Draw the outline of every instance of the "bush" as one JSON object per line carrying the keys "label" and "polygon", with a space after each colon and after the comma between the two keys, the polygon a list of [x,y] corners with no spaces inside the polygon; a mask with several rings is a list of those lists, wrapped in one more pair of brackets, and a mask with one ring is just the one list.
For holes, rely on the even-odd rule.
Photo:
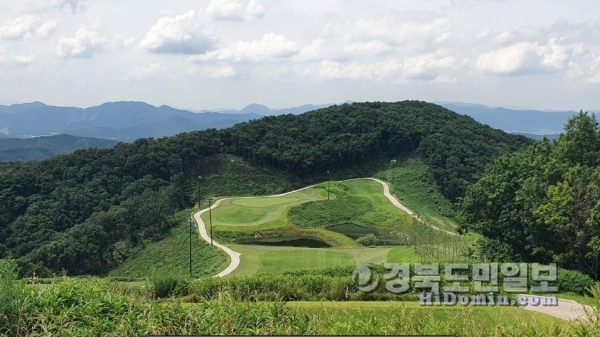
{"label": "bush", "polygon": [[361,237],[356,240],[357,242],[364,246],[373,246],[377,245],[378,242],[378,238],[372,233],[365,236]]}
{"label": "bush", "polygon": [[190,280],[186,277],[182,275],[176,274],[170,274],[162,272],[154,272],[151,278],[151,282],[154,295],[157,298],[164,298],[174,296],[184,296],[188,295],[189,291]]}
{"label": "bush", "polygon": [[17,331],[20,316],[21,316],[26,295],[24,283],[18,279],[18,270],[16,262],[11,259],[0,259],[0,334],[15,335]]}
{"label": "bush", "polygon": [[589,276],[578,271],[561,269],[558,269],[558,290],[561,292],[570,292],[582,295],[586,293],[588,288],[591,288],[594,284],[593,279]]}

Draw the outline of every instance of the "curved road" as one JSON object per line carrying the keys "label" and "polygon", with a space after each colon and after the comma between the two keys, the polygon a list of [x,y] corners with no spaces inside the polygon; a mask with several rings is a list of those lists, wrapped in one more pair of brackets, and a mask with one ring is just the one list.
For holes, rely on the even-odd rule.
{"label": "curved road", "polygon": [[[557,301],[558,306],[548,306],[538,305],[536,306],[528,305],[521,307],[526,310],[535,311],[556,317],[565,320],[574,322],[577,321],[588,322],[589,320],[586,310],[590,313],[592,317],[597,317],[593,314],[594,310],[592,306],[586,305],[585,306],[575,301],[558,298]],[[522,294],[518,296],[532,297],[532,295]]]}
{"label": "curved road", "polygon": [[[231,273],[239,266],[241,254],[232,250],[229,248],[213,240],[213,245],[221,249],[230,256],[231,261],[228,267],[213,277],[222,277]],[[374,178],[357,178],[355,179],[342,180],[347,181],[369,179],[378,182],[383,185],[384,194],[393,205],[405,212],[422,223],[426,223],[410,210],[400,203],[389,191],[389,185],[381,180]],[[209,211],[209,207],[205,209],[197,212],[193,216],[197,223],[200,235],[204,240],[210,244],[211,240],[207,232],[206,227],[201,217],[202,214]],[[293,193],[314,187],[315,185],[311,185],[306,187],[292,191],[276,195],[266,196],[258,196],[268,198],[285,196]],[[234,198],[225,198],[217,200],[210,208],[213,208],[219,205],[222,201],[230,199],[251,198],[258,198],[256,197],[236,197]],[[447,233],[453,235],[459,235],[456,233],[446,231],[430,224],[429,225],[433,228]]]}

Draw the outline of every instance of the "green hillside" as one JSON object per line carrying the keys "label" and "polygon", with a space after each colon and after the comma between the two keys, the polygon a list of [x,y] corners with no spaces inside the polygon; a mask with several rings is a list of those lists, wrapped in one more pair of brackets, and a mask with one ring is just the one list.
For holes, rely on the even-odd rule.
{"label": "green hillside", "polygon": [[276,194],[327,180],[338,180],[372,176],[390,169],[390,159],[404,160],[408,158],[420,159],[428,177],[424,182],[431,193],[446,198],[435,207],[450,208],[483,173],[485,166],[502,154],[517,151],[532,143],[530,139],[505,133],[477,123],[472,118],[456,114],[437,105],[418,101],[405,101],[394,103],[358,103],[339,105],[302,114],[268,117],[240,124],[228,129],[191,132],[158,139],[141,139],[129,144],[121,143],[110,149],[88,149],[38,162],[17,162],[0,164],[0,257],[10,254],[18,259],[23,274],[48,275],[65,271],[70,275],[83,274],[105,275],[131,257],[138,247],[163,239],[177,223],[173,214],[196,204],[201,197],[213,197]]}
{"label": "green hillside", "polygon": [[80,149],[95,148],[110,148],[117,144],[116,141],[105,139],[78,137],[67,135],[59,135],[55,136],[47,136],[23,139],[16,138],[0,139],[0,162],[17,161],[42,160],[61,154],[68,154]]}

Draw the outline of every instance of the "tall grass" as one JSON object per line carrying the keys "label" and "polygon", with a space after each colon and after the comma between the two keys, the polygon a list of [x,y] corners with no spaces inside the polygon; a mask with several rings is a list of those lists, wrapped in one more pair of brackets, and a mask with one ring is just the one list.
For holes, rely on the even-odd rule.
{"label": "tall grass", "polygon": [[[155,301],[155,290],[96,278],[81,279],[63,278],[48,285],[29,285],[25,287],[29,302],[10,332],[3,331],[0,335],[19,336],[134,336],[157,335],[362,335],[408,335],[431,334],[465,336],[600,336],[599,311],[591,311],[590,324],[564,323],[547,318],[539,322],[529,313],[517,313],[515,308],[507,308],[509,320],[492,310],[502,310],[497,308],[467,308],[451,310],[414,308],[396,301],[396,306],[377,309],[366,308],[359,310],[319,307],[318,301],[310,307],[296,305],[288,299],[301,296],[300,291],[324,294],[328,299],[337,301],[344,300],[350,284],[345,279],[320,275],[312,275],[308,271],[302,276],[282,275],[278,277],[217,279],[213,278],[190,284],[190,294],[187,298]],[[259,280],[261,284],[260,291],[278,293],[266,302],[256,301],[261,298],[243,298],[247,294],[260,296],[259,289],[254,288]],[[599,301],[600,297],[600,285],[596,284],[589,292]],[[201,295],[195,303],[188,303],[193,294]]]}
{"label": "tall grass", "polygon": [[20,319],[22,319],[25,303],[26,295],[24,282],[18,279],[18,271],[16,262],[11,259],[0,259],[0,335],[5,334],[11,336],[16,334]]}

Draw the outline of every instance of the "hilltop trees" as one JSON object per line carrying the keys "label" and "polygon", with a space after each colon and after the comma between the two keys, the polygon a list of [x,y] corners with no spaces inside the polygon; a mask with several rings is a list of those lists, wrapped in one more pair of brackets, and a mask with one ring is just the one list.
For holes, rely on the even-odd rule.
{"label": "hilltop trees", "polygon": [[594,116],[581,112],[567,122],[564,132],[553,145],[546,139],[517,154],[503,156],[488,168],[482,179],[469,188],[463,202],[465,219],[471,229],[484,235],[483,248],[490,259],[507,261],[512,260],[543,262],[557,262],[564,267],[580,270],[599,278],[600,267],[600,127]]}
{"label": "hilltop trees", "polygon": [[[373,174],[392,158],[420,155],[430,167],[431,174],[443,195],[455,202],[481,174],[485,166],[501,154],[515,151],[533,143],[523,136],[514,136],[478,123],[469,117],[458,115],[437,105],[415,101],[394,103],[357,103],[331,107],[302,114],[268,117],[240,124],[228,129],[191,132],[158,139],[140,139],[130,144],[120,143],[110,149],[87,149],[37,162],[0,164],[0,254],[13,254],[21,266],[24,274],[47,275],[65,270],[69,274],[103,274],[149,242],[163,237],[174,224],[172,215],[178,210],[194,205],[193,195],[242,195],[279,193],[324,179],[328,169],[342,179]],[[197,176],[204,177],[200,183]]]}

